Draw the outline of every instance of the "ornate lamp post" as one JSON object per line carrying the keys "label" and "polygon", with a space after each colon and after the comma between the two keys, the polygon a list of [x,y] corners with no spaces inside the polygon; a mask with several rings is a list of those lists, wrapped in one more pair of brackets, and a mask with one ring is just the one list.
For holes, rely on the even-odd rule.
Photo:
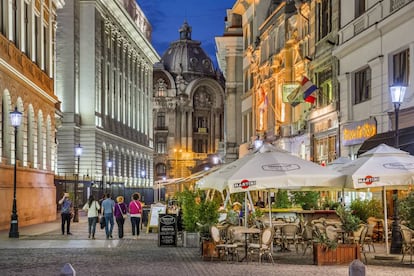
{"label": "ornate lamp post", "polygon": [[[400,107],[403,102],[406,89],[406,86],[399,84],[393,84],[390,88],[391,99],[394,105],[395,117],[395,147],[399,149],[399,111]],[[400,254],[402,247],[402,238],[400,230],[399,222],[398,205],[398,190],[393,190],[394,211],[392,227],[392,233],[391,248],[390,252],[393,254]],[[387,234],[386,230],[384,230],[384,234]]]}
{"label": "ornate lamp post", "polygon": [[22,118],[22,113],[17,110],[17,107],[15,107],[15,110],[9,113],[11,124],[14,127],[15,151],[14,176],[13,197],[13,201],[11,219],[11,223],[10,227],[9,238],[19,238],[18,223],[17,207],[16,200],[16,187],[17,165],[17,138],[18,128],[21,124]]}
{"label": "ornate lamp post", "polygon": [[78,190],[79,174],[80,168],[79,170],[80,162],[80,157],[82,154],[82,148],[79,143],[79,145],[76,147],[75,148],[75,155],[77,158],[77,172],[75,185],[74,202],[74,213],[73,222],[79,222],[78,206],[78,202],[77,198]]}

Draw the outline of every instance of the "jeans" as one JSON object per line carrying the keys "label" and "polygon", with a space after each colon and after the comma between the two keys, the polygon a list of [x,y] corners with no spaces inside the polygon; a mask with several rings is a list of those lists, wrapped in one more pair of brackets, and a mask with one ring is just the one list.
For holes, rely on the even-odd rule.
{"label": "jeans", "polygon": [[121,240],[123,238],[124,234],[124,223],[125,221],[123,217],[121,215],[120,217],[116,217],[116,221],[118,226],[118,236]]}
{"label": "jeans", "polygon": [[70,225],[71,217],[70,213],[61,213],[61,226],[62,234],[64,234],[65,225],[66,223],[67,234],[70,233]]}
{"label": "jeans", "polygon": [[135,236],[135,233],[138,237],[140,233],[140,222],[141,218],[139,217],[131,217],[132,231],[132,235]]}
{"label": "jeans", "polygon": [[92,235],[94,237],[96,230],[96,225],[98,217],[88,217],[88,231],[89,235]]}
{"label": "jeans", "polygon": [[114,220],[113,213],[105,213],[104,215],[106,224],[105,225],[105,230],[106,236],[108,239],[111,235],[112,237],[113,226],[114,228]]}

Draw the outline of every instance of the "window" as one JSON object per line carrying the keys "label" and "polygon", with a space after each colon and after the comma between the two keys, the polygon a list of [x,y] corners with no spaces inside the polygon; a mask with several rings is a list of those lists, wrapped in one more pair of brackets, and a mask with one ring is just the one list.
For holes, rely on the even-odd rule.
{"label": "window", "polygon": [[371,69],[367,67],[359,71],[355,72],[354,77],[354,104],[356,104],[361,103],[370,99],[371,95]]}
{"label": "window", "polygon": [[365,0],[355,0],[355,18],[359,17],[361,15],[365,12]]}
{"label": "window", "polygon": [[13,29],[12,40],[16,46],[20,46],[18,44],[18,20],[17,7],[16,0],[13,0],[12,3],[12,27]]}
{"label": "window", "polygon": [[317,101],[317,106],[319,107],[323,107],[332,103],[333,99],[332,78],[332,69],[330,68],[321,72],[317,73],[317,86],[319,91],[317,93],[316,91]]}
{"label": "window", "polygon": [[156,143],[156,152],[161,154],[165,154],[167,152],[166,149],[166,139],[163,137],[158,137]]}
{"label": "window", "polygon": [[25,2],[24,5],[24,20],[23,27],[24,43],[23,52],[27,55],[29,55],[29,44],[30,46],[29,39],[29,29],[30,31],[29,24],[29,7],[28,3]]}
{"label": "window", "polygon": [[157,128],[165,128],[165,113],[163,112],[161,112],[157,114]]}
{"label": "window", "polygon": [[167,95],[166,91],[167,87],[165,82],[162,78],[158,79],[156,84],[155,87],[156,93],[156,97],[166,97]]}
{"label": "window", "polygon": [[317,20],[317,36],[318,40],[320,40],[330,33],[332,28],[332,7],[331,0],[322,0],[321,2],[317,4],[316,16]]}
{"label": "window", "polygon": [[6,34],[5,29],[6,24],[5,11],[5,6],[6,8],[5,1],[7,0],[0,0],[0,30],[3,35],[5,35]]}
{"label": "window", "polygon": [[164,164],[157,164],[156,168],[156,172],[157,176],[165,176],[166,174],[166,165]]}
{"label": "window", "polygon": [[403,84],[407,86],[408,86],[409,74],[409,49],[406,49],[394,55],[393,56],[393,73],[392,84]]}

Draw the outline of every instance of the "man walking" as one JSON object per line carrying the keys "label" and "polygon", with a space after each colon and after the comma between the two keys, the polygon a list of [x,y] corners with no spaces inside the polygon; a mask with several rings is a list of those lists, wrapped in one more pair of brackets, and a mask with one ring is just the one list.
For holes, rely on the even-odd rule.
{"label": "man walking", "polygon": [[113,214],[115,205],[115,203],[112,199],[110,193],[106,194],[106,199],[102,201],[102,212],[105,218],[105,225],[106,239],[112,238],[112,233],[114,225],[114,218]]}

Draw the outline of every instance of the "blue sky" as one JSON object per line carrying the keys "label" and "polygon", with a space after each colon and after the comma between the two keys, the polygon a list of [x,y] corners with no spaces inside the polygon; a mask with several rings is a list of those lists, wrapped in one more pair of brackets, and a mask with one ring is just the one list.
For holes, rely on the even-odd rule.
{"label": "blue sky", "polygon": [[214,38],[217,36],[222,36],[224,32],[224,19],[226,15],[226,9],[232,8],[236,0],[143,0],[137,0],[138,4],[144,12],[151,24],[153,29],[152,38],[152,45],[161,57],[172,41],[178,40],[179,36],[178,30],[186,19],[192,29],[192,39],[200,41],[202,47],[211,58],[216,66],[215,49],[215,42]]}

